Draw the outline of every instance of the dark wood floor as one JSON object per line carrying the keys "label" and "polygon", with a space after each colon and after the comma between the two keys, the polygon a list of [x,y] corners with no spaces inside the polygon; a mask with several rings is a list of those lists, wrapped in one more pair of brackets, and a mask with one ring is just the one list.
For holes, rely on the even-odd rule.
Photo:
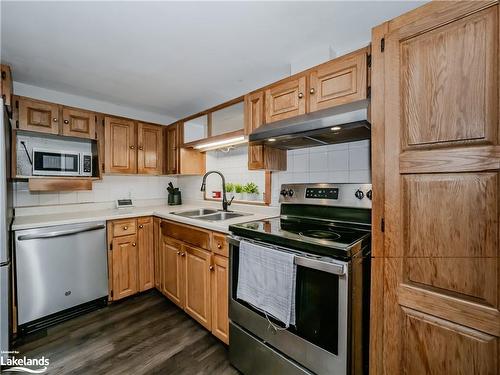
{"label": "dark wood floor", "polygon": [[21,354],[33,358],[44,356],[50,360],[49,374],[121,374],[235,374],[239,373],[228,362],[227,347],[172,303],[156,291],[152,291],[109,306],[48,329],[46,336],[33,339],[15,348]]}

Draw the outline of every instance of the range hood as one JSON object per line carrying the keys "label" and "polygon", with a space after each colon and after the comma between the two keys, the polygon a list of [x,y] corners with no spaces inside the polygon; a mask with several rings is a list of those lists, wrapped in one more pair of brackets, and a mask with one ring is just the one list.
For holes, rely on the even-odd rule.
{"label": "range hood", "polygon": [[368,120],[368,111],[369,99],[358,101],[322,110],[288,119],[277,121],[260,127],[249,135],[249,143],[253,145],[260,145],[264,144],[281,149],[295,149],[347,142],[359,140],[370,139],[371,133],[371,126]]}

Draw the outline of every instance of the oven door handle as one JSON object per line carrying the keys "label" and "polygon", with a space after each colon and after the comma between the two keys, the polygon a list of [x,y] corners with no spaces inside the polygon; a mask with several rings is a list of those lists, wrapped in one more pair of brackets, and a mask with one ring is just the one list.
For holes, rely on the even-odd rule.
{"label": "oven door handle", "polygon": [[311,258],[296,256],[294,262],[296,265],[329,273],[337,275],[342,276],[346,274],[346,269],[345,265],[341,264],[323,261]]}

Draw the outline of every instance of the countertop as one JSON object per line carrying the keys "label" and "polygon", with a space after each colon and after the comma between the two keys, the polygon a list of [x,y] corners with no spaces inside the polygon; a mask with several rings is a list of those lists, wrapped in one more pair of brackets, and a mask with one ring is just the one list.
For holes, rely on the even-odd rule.
{"label": "countertop", "polygon": [[229,233],[229,225],[262,219],[280,215],[278,207],[262,207],[239,204],[234,204],[229,208],[232,211],[245,213],[249,215],[221,221],[214,222],[184,217],[173,214],[173,212],[177,212],[201,208],[212,208],[221,209],[220,203],[216,202],[211,202],[199,201],[175,206],[161,205],[153,205],[122,209],[111,208],[91,210],[79,210],[67,212],[58,212],[34,215],[15,216],[12,228],[14,231],[59,225],[121,219],[134,217],[147,216],[154,216],[211,230],[225,233]]}

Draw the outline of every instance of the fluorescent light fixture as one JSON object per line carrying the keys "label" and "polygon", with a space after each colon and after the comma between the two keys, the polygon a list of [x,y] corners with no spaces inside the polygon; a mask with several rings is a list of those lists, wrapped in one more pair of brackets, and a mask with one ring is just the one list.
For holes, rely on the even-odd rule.
{"label": "fluorescent light fixture", "polygon": [[247,142],[245,136],[238,136],[240,137],[235,137],[212,142],[205,143],[194,146],[195,149],[200,149],[204,150],[215,149],[228,146],[231,146],[244,143]]}
{"label": "fluorescent light fixture", "polygon": [[333,131],[338,131],[342,129],[342,127],[340,126],[335,126],[330,129]]}
{"label": "fluorescent light fixture", "polygon": [[275,142],[276,140],[276,138],[269,138],[268,141],[271,142]]}

